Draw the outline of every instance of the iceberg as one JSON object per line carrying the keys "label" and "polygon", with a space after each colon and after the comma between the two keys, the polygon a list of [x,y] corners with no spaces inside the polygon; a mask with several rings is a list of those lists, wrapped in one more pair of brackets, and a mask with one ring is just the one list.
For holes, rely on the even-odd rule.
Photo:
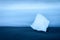
{"label": "iceberg", "polygon": [[34,21],[31,26],[31,28],[38,31],[42,31],[46,32],[50,21],[44,16],[40,14],[37,14],[37,15]]}

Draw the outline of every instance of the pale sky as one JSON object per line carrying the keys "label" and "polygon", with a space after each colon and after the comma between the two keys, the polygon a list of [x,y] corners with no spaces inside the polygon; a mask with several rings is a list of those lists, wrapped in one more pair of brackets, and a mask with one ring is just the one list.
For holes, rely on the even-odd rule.
{"label": "pale sky", "polygon": [[0,0],[0,26],[8,26],[6,25],[11,26],[17,26],[26,25],[30,25],[33,21],[37,13],[38,14],[39,13],[45,16],[46,16],[46,19],[47,17],[50,21],[50,26],[60,26],[60,21],[59,23],[60,18],[59,20],[60,16],[60,2],[56,0],[54,3],[54,1],[48,2],[46,1],[48,0],[40,2],[39,1],[35,2],[37,1],[32,1],[26,2],[28,1],[24,2],[26,1],[18,2],[19,1],[15,2],[17,1],[12,1],[6,2],[8,1],[3,1],[1,2]]}

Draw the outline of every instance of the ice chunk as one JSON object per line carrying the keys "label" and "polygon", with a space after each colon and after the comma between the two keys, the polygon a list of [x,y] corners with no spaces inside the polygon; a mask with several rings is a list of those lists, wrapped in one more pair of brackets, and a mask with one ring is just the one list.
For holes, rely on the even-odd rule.
{"label": "ice chunk", "polygon": [[41,31],[47,32],[46,31],[47,29],[49,24],[49,20],[42,15],[41,14],[37,14],[37,15],[34,21],[31,26],[34,30]]}

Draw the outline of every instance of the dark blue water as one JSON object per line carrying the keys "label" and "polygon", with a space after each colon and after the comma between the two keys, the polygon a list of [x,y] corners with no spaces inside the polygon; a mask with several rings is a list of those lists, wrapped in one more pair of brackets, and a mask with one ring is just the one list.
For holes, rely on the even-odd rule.
{"label": "dark blue water", "polygon": [[40,32],[34,30],[29,27],[8,27],[4,26],[6,27],[0,27],[0,40],[60,40],[60,28],[58,27],[49,27],[47,31],[47,32],[40,31]]}

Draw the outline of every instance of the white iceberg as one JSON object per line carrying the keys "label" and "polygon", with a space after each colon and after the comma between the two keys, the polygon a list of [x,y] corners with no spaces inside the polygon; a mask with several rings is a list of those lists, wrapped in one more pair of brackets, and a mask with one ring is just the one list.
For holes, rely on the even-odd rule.
{"label": "white iceberg", "polygon": [[40,14],[37,14],[37,15],[34,21],[31,26],[32,28],[33,29],[38,31],[42,31],[46,32],[49,24],[49,20],[47,18]]}

